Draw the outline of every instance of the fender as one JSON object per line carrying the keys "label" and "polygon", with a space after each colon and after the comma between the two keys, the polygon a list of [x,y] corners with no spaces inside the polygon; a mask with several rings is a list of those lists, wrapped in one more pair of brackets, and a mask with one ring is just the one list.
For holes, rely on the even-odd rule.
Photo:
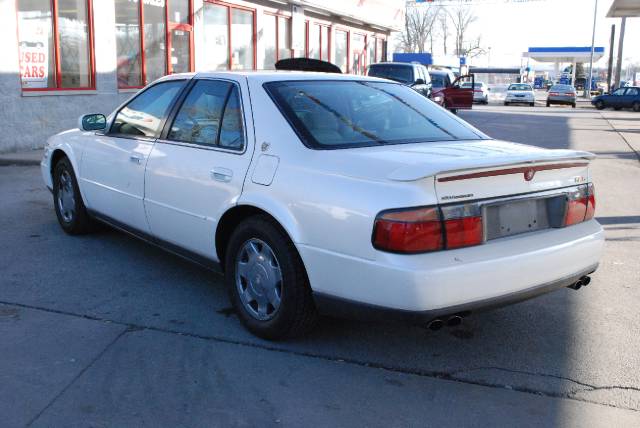
{"label": "fender", "polygon": [[298,221],[281,201],[274,200],[266,194],[254,191],[250,188],[247,192],[246,187],[238,200],[237,205],[247,205],[256,207],[266,212],[276,219],[280,225],[284,228],[291,240],[296,244],[304,243],[305,239]]}
{"label": "fender", "polygon": [[[83,137],[88,133],[79,131],[78,129],[71,129],[57,134],[49,138],[46,143],[42,167],[47,169],[42,172],[48,174],[45,177],[45,184],[52,186],[53,179],[52,175],[54,166],[52,163],[53,159],[58,157],[58,152],[62,152],[70,161],[74,170],[83,201],[87,203],[84,193],[82,180],[80,180],[80,168],[82,159],[83,147]],[[48,183],[46,180],[47,176],[49,179]]]}

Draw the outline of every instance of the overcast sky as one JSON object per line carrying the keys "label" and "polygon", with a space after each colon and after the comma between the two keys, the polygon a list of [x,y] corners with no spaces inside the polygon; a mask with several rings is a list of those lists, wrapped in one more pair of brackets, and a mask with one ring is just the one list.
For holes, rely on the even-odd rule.
{"label": "overcast sky", "polygon": [[[502,0],[480,0],[472,6],[478,20],[472,24],[468,35],[473,38],[481,35],[483,47],[491,47],[491,66],[519,66],[521,54],[531,46],[590,46],[593,24],[593,13],[595,0],[541,0],[524,3],[506,3]],[[595,45],[605,47],[605,55],[596,66],[605,66],[608,58],[611,25],[616,23],[616,44],[615,51],[617,56],[617,44],[620,19],[605,18],[613,0],[599,0],[598,4]],[[640,18],[627,18],[623,59],[640,64]],[[474,60],[474,64],[480,66],[487,65],[488,58],[485,56]],[[437,55],[442,53],[441,43],[437,43],[433,50]]]}

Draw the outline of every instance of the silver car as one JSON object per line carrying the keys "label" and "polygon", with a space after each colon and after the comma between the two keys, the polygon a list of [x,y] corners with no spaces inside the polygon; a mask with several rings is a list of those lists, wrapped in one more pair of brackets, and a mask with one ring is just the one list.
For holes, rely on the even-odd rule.
{"label": "silver car", "polygon": [[[487,85],[482,82],[475,82],[473,88],[473,102],[475,103],[488,104],[488,89]],[[460,86],[463,88],[472,88],[472,82],[465,82]]]}
{"label": "silver car", "polygon": [[576,106],[576,89],[572,85],[558,84],[554,84],[549,90],[547,98],[546,105],[548,108],[552,104],[560,104],[571,105],[574,109]]}

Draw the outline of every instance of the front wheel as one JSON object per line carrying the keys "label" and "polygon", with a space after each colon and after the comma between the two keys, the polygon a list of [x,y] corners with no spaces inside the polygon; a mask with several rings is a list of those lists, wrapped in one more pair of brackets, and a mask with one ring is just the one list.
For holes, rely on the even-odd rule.
{"label": "front wheel", "polygon": [[595,104],[596,109],[601,110],[603,110],[605,107],[604,102],[602,100],[598,100]]}
{"label": "front wheel", "polygon": [[572,106],[572,108],[576,108],[576,103],[573,103]]}
{"label": "front wheel", "polygon": [[508,102],[504,102],[504,105],[507,106],[510,104]]}
{"label": "front wheel", "polygon": [[65,232],[72,235],[84,234],[91,231],[91,219],[87,212],[81,196],[73,168],[69,159],[65,157],[58,161],[54,168],[53,177],[53,195],[55,210],[60,225]]}
{"label": "front wheel", "polygon": [[242,222],[233,233],[228,244],[225,259],[226,282],[230,299],[240,320],[247,329],[257,336],[271,340],[276,340],[303,335],[311,330],[316,324],[318,317],[304,265],[294,245],[284,231],[280,228],[267,216],[254,216]]}
{"label": "front wheel", "polygon": [[530,108],[531,107],[534,107],[535,103],[529,103]]}
{"label": "front wheel", "polygon": [[550,103],[548,101],[546,104],[546,107],[550,107]]}

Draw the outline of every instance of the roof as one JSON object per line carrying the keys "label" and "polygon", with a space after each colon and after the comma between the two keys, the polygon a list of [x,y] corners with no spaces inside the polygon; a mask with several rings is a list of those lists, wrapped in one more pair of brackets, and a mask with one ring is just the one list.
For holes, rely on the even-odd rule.
{"label": "roof", "polygon": [[637,0],[614,0],[607,14],[607,17],[640,17],[640,2]]}
{"label": "roof", "polygon": [[[523,56],[528,57],[540,62],[584,62],[589,60],[591,55],[591,46],[568,46],[564,47],[529,47],[527,52],[523,53]],[[593,48],[594,56],[594,61],[596,61],[603,57],[605,52],[605,48],[597,46]]]}
{"label": "roof", "polygon": [[164,77],[158,80],[167,80],[183,78],[190,78],[194,77],[199,78],[226,78],[242,76],[251,81],[257,80],[261,82],[276,81],[299,80],[334,80],[357,81],[368,81],[389,82],[388,80],[379,78],[359,75],[313,72],[289,71],[261,70],[254,71],[250,70],[244,71],[218,71],[189,73],[173,74]]}

